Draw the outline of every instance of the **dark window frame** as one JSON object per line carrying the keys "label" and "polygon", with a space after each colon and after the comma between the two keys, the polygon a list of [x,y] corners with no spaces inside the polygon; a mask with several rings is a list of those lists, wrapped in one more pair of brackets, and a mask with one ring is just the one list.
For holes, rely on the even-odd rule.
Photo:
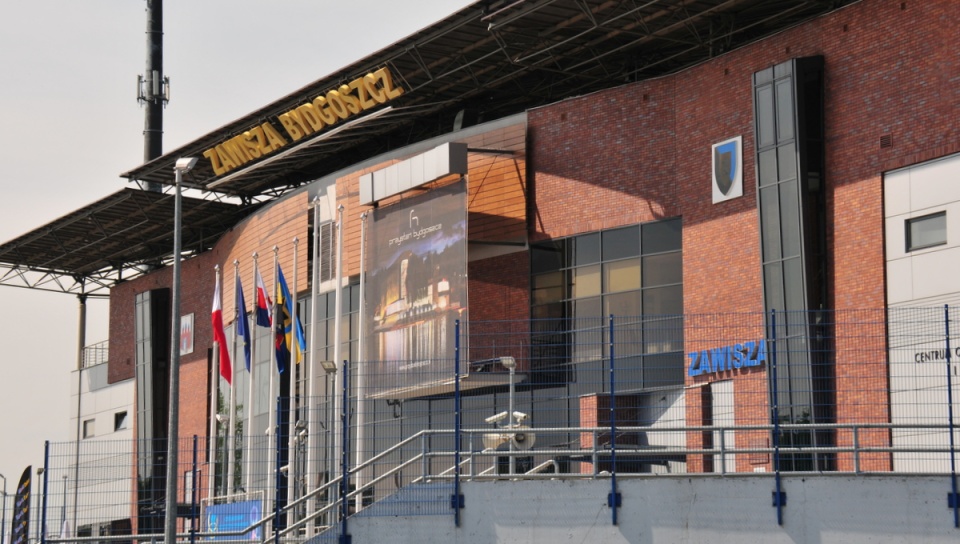
{"label": "dark window frame", "polygon": [[[905,228],[905,250],[907,253],[939,246],[947,244],[947,235],[946,210],[941,211],[917,217],[906,219],[904,224]],[[943,218],[943,236],[942,240],[917,244],[913,244],[913,226],[925,222]]]}

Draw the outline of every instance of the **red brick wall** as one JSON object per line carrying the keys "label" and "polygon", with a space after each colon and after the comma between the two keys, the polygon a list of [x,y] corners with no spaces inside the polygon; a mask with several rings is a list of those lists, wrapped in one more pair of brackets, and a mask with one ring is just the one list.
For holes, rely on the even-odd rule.
{"label": "red brick wall", "polygon": [[[882,171],[960,151],[960,87],[955,79],[960,70],[960,11],[952,0],[916,1],[873,0],[859,3],[672,76],[611,89],[535,110],[529,114],[533,190],[536,195],[533,238],[559,237],[681,214],[684,222],[684,309],[686,313],[760,311],[762,307],[758,222],[756,203],[751,76],[754,72],[796,57],[824,55],[826,75],[825,91],[829,297],[834,309],[882,308],[885,302],[884,280]],[[866,375],[862,360],[884,358],[884,335],[851,321],[835,327],[838,338],[875,338],[868,349],[841,351],[837,357],[838,416],[840,421],[888,421],[886,402],[879,402],[888,386],[883,365],[873,365]],[[741,134],[746,162],[743,197],[716,205],[710,201],[710,145]],[[735,390],[738,405],[761,407],[766,400],[764,380],[738,378]],[[690,420],[697,420],[696,400],[688,397]],[[708,341],[688,329],[690,345]],[[892,146],[880,148],[880,137],[889,135]],[[737,421],[759,419],[750,410]],[[887,459],[880,455],[876,467],[884,467]]]}

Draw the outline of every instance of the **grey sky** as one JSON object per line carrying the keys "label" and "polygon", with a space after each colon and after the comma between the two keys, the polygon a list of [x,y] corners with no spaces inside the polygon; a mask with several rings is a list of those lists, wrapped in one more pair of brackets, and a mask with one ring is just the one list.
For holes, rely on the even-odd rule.
{"label": "grey sky", "polygon": [[[128,186],[119,174],[143,163],[143,111],[135,101],[136,78],[145,68],[145,0],[31,0],[27,2],[5,2],[0,27],[0,244]],[[164,114],[164,151],[176,148],[434,22],[471,3],[465,0],[419,0],[412,2],[377,0],[328,1],[324,0],[167,0],[164,4],[164,72],[171,80],[171,101]],[[42,465],[44,440],[61,441],[72,439],[74,430],[68,429],[71,370],[76,367],[78,302],[74,296],[0,286],[0,472],[8,478],[7,489],[10,493],[26,464]],[[107,302],[93,299],[88,305],[87,345],[107,339]]]}

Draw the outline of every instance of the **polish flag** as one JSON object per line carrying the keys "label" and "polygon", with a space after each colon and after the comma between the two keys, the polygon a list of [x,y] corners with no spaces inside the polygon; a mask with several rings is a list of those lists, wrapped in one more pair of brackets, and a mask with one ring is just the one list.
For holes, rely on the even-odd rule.
{"label": "polish flag", "polygon": [[232,384],[232,370],[228,347],[223,322],[220,290],[220,279],[218,273],[216,281],[216,287],[213,301],[212,314],[212,321],[214,340],[219,344],[220,364],[219,362],[220,375],[230,384]]}

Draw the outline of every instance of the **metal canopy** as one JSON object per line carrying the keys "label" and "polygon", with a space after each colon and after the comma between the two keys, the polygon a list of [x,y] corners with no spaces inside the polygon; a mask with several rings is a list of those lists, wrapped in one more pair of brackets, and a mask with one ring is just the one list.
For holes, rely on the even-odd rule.
{"label": "metal canopy", "polygon": [[[182,156],[202,157],[204,151],[307,102],[364,74],[386,66],[405,94],[340,125],[323,130],[284,149],[217,177],[208,161],[202,158],[190,174],[191,187],[214,190],[204,200],[184,198],[184,252],[195,253],[211,248],[218,238],[262,202],[275,198],[305,183],[380,154],[454,130],[455,123],[465,127],[503,117],[574,96],[674,72],[858,0],[481,0],[426,28],[169,153],[121,175],[132,181],[165,185],[168,193],[174,183],[174,162]],[[89,294],[103,292],[116,283],[169,263],[172,256],[173,195],[126,189],[0,246],[0,285]],[[221,194],[240,196],[246,207],[216,201]]]}
{"label": "metal canopy", "polygon": [[459,111],[464,125],[491,120],[570,97],[629,82],[671,73],[846,4],[855,0],[662,0],[482,0],[471,5],[445,19],[172,152],[121,175],[135,181],[171,184],[174,160],[185,155],[201,157],[204,151],[364,74],[386,66],[407,92],[391,103],[391,110],[365,122],[361,114],[355,124],[330,136],[321,131],[300,141],[280,156],[268,156],[218,177],[204,158],[192,173],[203,187],[215,182],[217,191],[248,197],[277,196],[299,185],[378,154],[452,130]]}
{"label": "metal canopy", "polygon": [[[94,294],[117,283],[169,263],[172,256],[174,211],[174,195],[131,189],[124,189],[0,246],[0,284],[13,286],[79,294]],[[219,237],[249,213],[251,208],[210,200],[182,197],[182,244],[184,255],[194,254],[210,249]]]}

